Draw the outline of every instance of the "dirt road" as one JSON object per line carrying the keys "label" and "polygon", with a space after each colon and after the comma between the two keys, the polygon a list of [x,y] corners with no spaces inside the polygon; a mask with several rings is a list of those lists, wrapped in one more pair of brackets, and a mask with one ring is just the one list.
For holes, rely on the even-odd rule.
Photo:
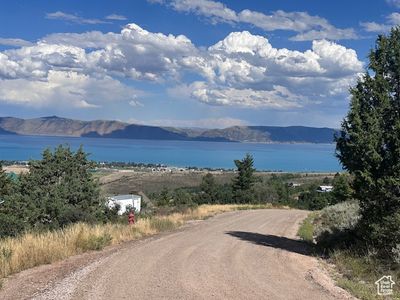
{"label": "dirt road", "polygon": [[307,247],[295,237],[299,221],[306,216],[307,212],[292,210],[258,210],[227,213],[189,226],[183,230],[159,237],[137,242],[76,272],[54,286],[36,299],[286,299],[348,299],[345,291],[333,286],[329,278],[318,265],[318,260],[307,254]]}

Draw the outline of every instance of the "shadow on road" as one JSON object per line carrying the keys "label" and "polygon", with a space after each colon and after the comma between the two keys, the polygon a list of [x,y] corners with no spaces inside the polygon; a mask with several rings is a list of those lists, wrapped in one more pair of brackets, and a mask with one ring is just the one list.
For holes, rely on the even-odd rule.
{"label": "shadow on road", "polygon": [[234,231],[229,231],[225,233],[239,239],[245,241],[255,244],[284,250],[297,253],[304,255],[312,255],[311,247],[306,243],[302,241],[297,240],[279,236],[262,234],[250,232]]}

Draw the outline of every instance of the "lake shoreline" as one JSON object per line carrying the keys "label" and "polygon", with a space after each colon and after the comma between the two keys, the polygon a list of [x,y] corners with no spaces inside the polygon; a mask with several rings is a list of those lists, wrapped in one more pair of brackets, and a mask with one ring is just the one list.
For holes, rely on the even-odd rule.
{"label": "lake shoreline", "polygon": [[98,162],[121,162],[125,163],[138,162],[145,164],[172,166],[179,168],[221,169],[230,170],[235,168],[234,160],[242,158],[247,152],[254,156],[256,170],[279,172],[301,172],[305,173],[316,172],[336,172],[342,170],[335,155],[335,144],[289,143],[243,143],[196,141],[146,140],[99,138],[62,137],[7,135],[1,135],[0,140],[0,160],[17,161],[26,161],[40,159],[43,151],[47,148],[53,149],[59,145],[69,145],[73,151],[82,146],[86,152],[90,154],[89,159]]}

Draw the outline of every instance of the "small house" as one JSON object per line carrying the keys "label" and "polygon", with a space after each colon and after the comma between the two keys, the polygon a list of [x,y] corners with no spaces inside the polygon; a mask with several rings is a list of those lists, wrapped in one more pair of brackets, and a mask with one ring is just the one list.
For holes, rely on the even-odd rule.
{"label": "small house", "polygon": [[288,187],[294,188],[299,187],[302,185],[300,183],[290,182],[289,184],[288,182]]}
{"label": "small house", "polygon": [[327,185],[322,185],[317,188],[317,192],[325,193],[327,192],[331,192],[333,190],[333,186]]}
{"label": "small house", "polygon": [[119,195],[108,197],[108,207],[111,208],[115,207],[117,204],[120,207],[118,213],[120,215],[124,214],[126,211],[133,208],[136,212],[140,212],[141,208],[141,204],[142,196],[138,195],[130,194],[128,195]]}

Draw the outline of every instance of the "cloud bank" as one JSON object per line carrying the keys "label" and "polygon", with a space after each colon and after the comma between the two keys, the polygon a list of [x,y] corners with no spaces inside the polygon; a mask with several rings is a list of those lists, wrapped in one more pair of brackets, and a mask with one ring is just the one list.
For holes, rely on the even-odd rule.
{"label": "cloud bank", "polygon": [[334,26],[325,19],[318,16],[312,16],[305,12],[287,12],[280,10],[267,14],[247,9],[237,12],[231,9],[224,4],[220,2],[209,0],[174,0],[170,1],[158,0],[147,0],[151,3],[164,4],[178,12],[191,13],[204,17],[214,23],[231,23],[229,24],[242,23],[251,25],[268,32],[278,30],[286,30],[298,33],[289,39],[296,41],[308,41],[318,39],[329,39],[333,40],[350,39],[357,39],[358,37],[354,29],[350,28],[341,29]]}
{"label": "cloud bank", "polygon": [[[254,35],[247,31],[233,32],[222,40],[205,49],[198,47],[186,36],[150,32],[133,23],[125,26],[120,33],[103,33],[96,31],[81,33],[62,33],[46,36],[34,44],[21,45],[21,47],[0,52],[0,101],[29,106],[51,106],[68,105],[80,108],[97,108],[111,101],[125,102],[131,105],[137,103],[137,96],[144,93],[133,88],[127,82],[149,81],[167,86],[170,96],[195,100],[208,105],[230,106],[252,108],[264,108],[284,110],[295,109],[309,105],[317,105],[334,101],[343,101],[348,88],[364,68],[355,51],[325,39],[313,41],[311,48],[303,52],[274,47],[265,36]],[[228,18],[230,11],[221,12],[219,18]],[[196,80],[191,80],[190,74],[195,74]]]}

